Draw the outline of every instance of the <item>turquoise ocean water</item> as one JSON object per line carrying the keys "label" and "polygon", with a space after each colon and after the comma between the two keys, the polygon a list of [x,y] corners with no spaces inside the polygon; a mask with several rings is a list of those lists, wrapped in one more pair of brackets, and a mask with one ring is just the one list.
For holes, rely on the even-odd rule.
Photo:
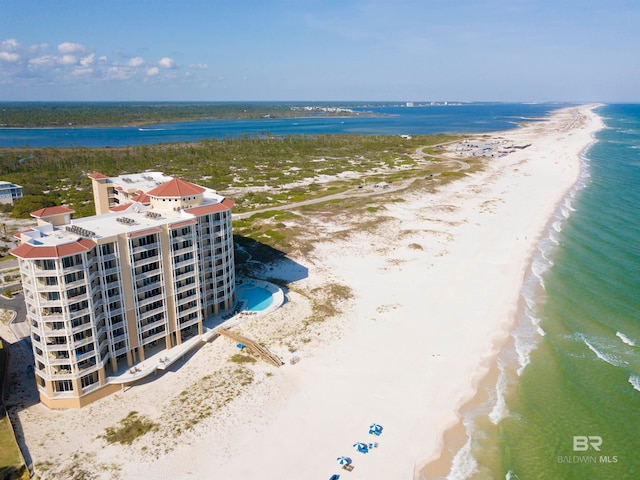
{"label": "turquoise ocean water", "polygon": [[607,127],[597,134],[597,140],[584,155],[581,179],[558,209],[533,261],[522,291],[522,309],[509,343],[497,359],[500,372],[497,388],[489,388],[489,402],[464,410],[464,421],[471,439],[456,456],[450,479],[625,479],[640,479],[640,105],[610,105],[597,108]]}

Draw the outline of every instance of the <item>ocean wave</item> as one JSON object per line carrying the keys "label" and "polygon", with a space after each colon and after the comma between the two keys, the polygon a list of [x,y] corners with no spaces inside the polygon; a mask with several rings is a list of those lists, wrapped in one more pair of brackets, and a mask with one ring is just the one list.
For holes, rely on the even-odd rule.
{"label": "ocean wave", "polygon": [[144,132],[149,131],[164,131],[167,129],[163,128],[138,128],[138,131]]}
{"label": "ocean wave", "polygon": [[604,361],[610,365],[619,367],[621,366],[628,365],[628,363],[619,359],[619,358],[614,355],[602,352],[593,345],[583,336],[579,335],[580,338],[585,344],[599,359]]}
{"label": "ocean wave", "polygon": [[465,480],[478,471],[478,464],[471,451],[471,434],[464,446],[457,452],[453,459],[450,473],[446,478],[446,480]]}
{"label": "ocean wave", "polygon": [[500,421],[508,416],[509,412],[505,397],[505,392],[507,387],[508,381],[504,366],[500,361],[499,364],[499,368],[500,372],[496,387],[496,398],[494,406],[489,414],[489,418],[494,425],[497,425]]}
{"label": "ocean wave", "polygon": [[634,389],[640,391],[640,376],[636,375],[631,375],[628,380],[631,385],[632,385]]}
{"label": "ocean wave", "polygon": [[620,338],[625,344],[632,346],[636,346],[636,343],[624,334],[623,333],[618,331],[617,333],[616,331],[616,336]]}

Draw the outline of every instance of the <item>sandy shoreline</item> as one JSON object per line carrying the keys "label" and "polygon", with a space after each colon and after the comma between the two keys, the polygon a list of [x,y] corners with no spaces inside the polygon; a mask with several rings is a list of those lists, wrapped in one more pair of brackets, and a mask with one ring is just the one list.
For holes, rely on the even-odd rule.
{"label": "sandy shoreline", "polygon": [[[64,478],[64,469],[82,466],[95,478],[324,479],[338,472],[341,479],[416,479],[421,467],[440,456],[443,433],[458,423],[457,411],[472,398],[509,333],[516,312],[522,280],[537,244],[558,204],[579,177],[580,155],[602,123],[589,107],[573,107],[556,112],[549,120],[490,136],[532,146],[487,162],[486,168],[429,193],[414,189],[377,198],[378,208],[355,220],[349,212],[324,217],[309,215],[298,221],[308,230],[315,249],[264,274],[290,281],[289,302],[275,313],[242,326],[240,330],[255,337],[286,359],[296,354],[302,361],[276,369],[262,364],[230,369],[228,359],[236,349],[222,338],[204,346],[189,361],[151,382],[140,384],[79,411],[52,412],[37,404],[24,409],[18,414],[30,453],[42,478]],[[158,430],[139,439],[132,446],[108,445],[98,436],[132,411],[136,411],[161,425]],[[313,314],[314,296],[322,295],[328,284],[346,285],[354,297],[341,305],[341,313],[323,322],[306,322]],[[190,422],[205,402],[222,397],[229,398],[188,428],[179,421],[183,412]],[[351,445],[357,441],[379,443],[368,454],[358,453]],[[340,469],[335,457],[351,456],[355,468],[351,473]],[[385,427],[380,438],[368,435],[368,427],[373,421]],[[236,387],[240,374],[253,378],[248,388]],[[179,401],[182,391],[191,399]]]}

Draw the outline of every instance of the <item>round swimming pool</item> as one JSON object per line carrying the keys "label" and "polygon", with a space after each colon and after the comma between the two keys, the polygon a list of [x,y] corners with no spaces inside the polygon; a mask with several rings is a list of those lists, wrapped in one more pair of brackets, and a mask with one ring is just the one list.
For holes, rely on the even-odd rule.
{"label": "round swimming pool", "polygon": [[236,293],[239,298],[247,301],[247,310],[252,311],[262,311],[268,308],[273,302],[273,297],[272,293],[265,289],[254,285],[242,285],[236,287]]}

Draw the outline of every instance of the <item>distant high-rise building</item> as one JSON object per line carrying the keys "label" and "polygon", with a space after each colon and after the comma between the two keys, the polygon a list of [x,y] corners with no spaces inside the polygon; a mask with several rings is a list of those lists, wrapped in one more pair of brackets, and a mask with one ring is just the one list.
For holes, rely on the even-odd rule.
{"label": "distant high-rise building", "polygon": [[212,190],[157,172],[108,177],[98,173],[88,175],[92,182],[97,215],[71,220],[73,211],[65,207],[50,207],[32,213],[39,225],[19,234],[21,244],[10,252],[19,260],[35,362],[35,374],[41,401],[51,408],[78,408],[109,394],[136,378],[131,372],[146,374],[145,358],[162,350],[178,350],[189,337],[205,335],[207,317],[232,309],[235,301],[235,280],[231,210],[233,202]]}

